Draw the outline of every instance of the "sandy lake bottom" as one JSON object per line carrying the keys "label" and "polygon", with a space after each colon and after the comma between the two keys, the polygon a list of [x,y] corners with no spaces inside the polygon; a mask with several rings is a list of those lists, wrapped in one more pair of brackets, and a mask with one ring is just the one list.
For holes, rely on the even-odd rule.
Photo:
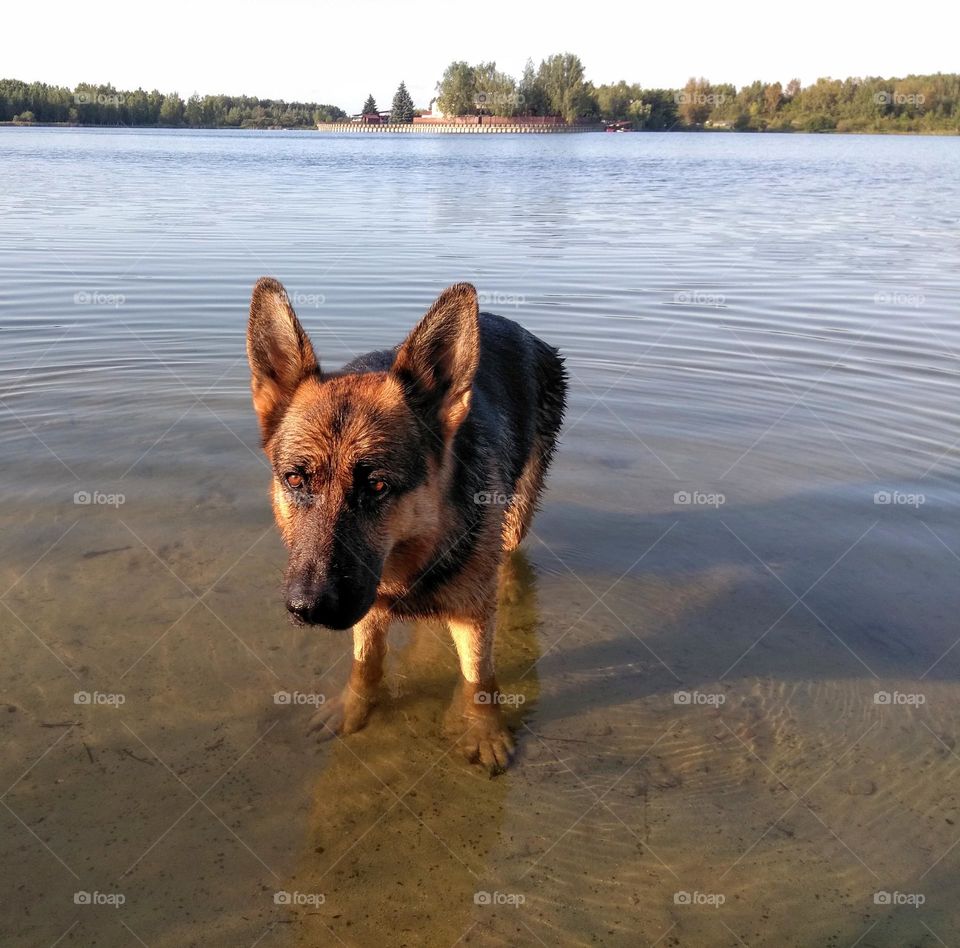
{"label": "sandy lake bottom", "polygon": [[[0,935],[3,945],[286,945],[932,946],[957,942],[960,865],[960,582],[957,266],[958,157],[948,140],[741,136],[562,136],[491,141],[375,141],[296,134],[193,134],[0,129],[0,150],[9,180],[0,232],[0,623],[5,659],[0,670],[0,858],[4,867]],[[471,278],[490,309],[514,318],[565,350],[571,371],[571,401],[562,445],[535,531],[503,569],[496,664],[519,744],[514,768],[495,780],[458,760],[440,728],[458,676],[448,632],[430,623],[393,628],[384,695],[366,731],[322,746],[306,734],[312,703],[340,690],[350,665],[349,636],[289,625],[278,590],[285,557],[268,509],[268,475],[249,402],[242,340],[249,287],[263,272],[284,279],[326,364],[399,340],[445,284]]]}

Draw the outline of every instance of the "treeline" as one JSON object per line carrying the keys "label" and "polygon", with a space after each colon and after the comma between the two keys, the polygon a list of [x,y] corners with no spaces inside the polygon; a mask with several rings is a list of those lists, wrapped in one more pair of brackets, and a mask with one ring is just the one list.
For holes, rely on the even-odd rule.
{"label": "treeline", "polygon": [[27,123],[63,123],[85,125],[163,126],[201,128],[262,128],[273,127],[294,128],[313,127],[317,121],[337,121],[345,117],[343,110],[331,105],[224,95],[192,96],[184,101],[178,94],[144,90],[120,91],[110,85],[80,84],[73,90],[65,87],[0,79],[0,121]]}
{"label": "treeline", "polygon": [[937,74],[886,79],[874,77],[839,80],[823,78],[804,88],[796,78],[787,84],[755,82],[737,89],[730,84],[714,85],[704,79],[691,79],[678,94],[678,116],[683,125],[728,128],[741,130],[868,132],[939,132],[960,133],[960,74]]}
{"label": "treeline", "polygon": [[714,84],[703,78],[691,78],[683,89],[647,89],[624,81],[597,85],[587,80],[579,57],[567,52],[548,57],[536,67],[529,59],[519,80],[497,69],[494,61],[473,65],[460,61],[449,64],[437,86],[439,109],[446,115],[491,114],[510,116],[560,116],[568,122],[626,122],[636,129],[727,128],[738,130],[877,132],[886,131],[960,133],[960,74],[940,74],[887,79],[876,77],[839,80],[823,78],[804,88],[796,78],[785,85],[758,81],[738,89],[733,84]]}
{"label": "treeline", "polygon": [[[693,77],[682,89],[650,89],[623,81],[597,85],[586,79],[581,61],[571,53],[550,56],[535,67],[529,59],[519,80],[497,69],[495,63],[451,62],[437,86],[437,106],[446,115],[560,116],[567,122],[624,122],[636,129],[726,128],[737,130],[871,132],[933,132],[960,133],[960,74],[913,75],[900,79],[867,78],[821,79],[804,88],[796,78],[786,84],[755,82],[741,88]],[[224,95],[192,96],[184,101],[178,94],[144,90],[120,91],[109,85],[82,83],[75,88],[0,79],[0,122],[222,128],[303,128],[348,118],[338,106]],[[416,112],[405,85],[401,83],[391,109],[391,121],[410,122]],[[362,111],[377,111],[372,95]]]}

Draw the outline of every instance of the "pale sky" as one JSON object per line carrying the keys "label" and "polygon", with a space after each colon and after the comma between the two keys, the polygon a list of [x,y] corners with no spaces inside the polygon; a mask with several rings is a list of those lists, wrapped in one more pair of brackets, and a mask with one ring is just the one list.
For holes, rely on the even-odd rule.
{"label": "pale sky", "polygon": [[922,5],[854,0],[797,0],[788,4],[759,0],[662,2],[611,0],[595,3],[489,0],[474,4],[435,0],[201,0],[140,3],[97,0],[87,3],[51,1],[6,4],[3,16],[4,45],[0,77],[74,86],[79,82],[111,82],[120,90],[141,87],[182,94],[228,93],[331,103],[356,113],[368,91],[387,109],[400,80],[405,80],[417,106],[425,108],[446,65],[453,60],[496,61],[498,68],[518,77],[528,56],[536,63],[551,53],[569,51],[580,55],[588,78],[598,83],[623,79],[650,87],[678,87],[693,74],[741,85],[756,79],[785,82],[796,76],[806,85],[820,76],[894,76],[959,70],[960,2],[937,0]]}

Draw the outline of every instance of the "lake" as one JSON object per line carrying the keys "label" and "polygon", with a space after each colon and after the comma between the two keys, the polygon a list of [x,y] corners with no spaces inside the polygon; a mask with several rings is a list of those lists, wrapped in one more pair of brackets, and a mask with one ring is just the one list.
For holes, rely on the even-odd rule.
{"label": "lake", "polygon": [[[960,519],[960,152],[954,138],[694,134],[531,136],[386,136],[0,128],[0,493],[0,572],[3,905],[0,938],[7,945],[429,945],[892,946],[949,944],[960,931],[960,749]],[[393,629],[385,701],[363,733],[320,747],[304,734],[312,703],[342,687],[350,664],[350,635],[289,625],[278,586],[285,559],[268,504],[269,475],[250,402],[244,331],[251,286],[263,274],[283,280],[325,366],[400,341],[445,285],[475,282],[485,309],[513,318],[565,352],[572,382],[567,421],[542,512],[503,577],[497,659],[502,688],[523,698],[511,712],[520,750],[513,770],[494,780],[452,756],[439,726],[458,674],[449,634],[430,623]]]}

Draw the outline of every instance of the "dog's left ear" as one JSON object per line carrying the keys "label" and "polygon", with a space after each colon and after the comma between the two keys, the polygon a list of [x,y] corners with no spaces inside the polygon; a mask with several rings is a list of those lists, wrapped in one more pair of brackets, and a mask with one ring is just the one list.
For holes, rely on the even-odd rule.
{"label": "dog's left ear", "polygon": [[471,284],[461,283],[450,287],[442,293],[400,347],[391,371],[401,382],[415,407],[437,419],[444,437],[451,437],[469,412],[472,386],[480,355],[479,310],[476,290]]}

